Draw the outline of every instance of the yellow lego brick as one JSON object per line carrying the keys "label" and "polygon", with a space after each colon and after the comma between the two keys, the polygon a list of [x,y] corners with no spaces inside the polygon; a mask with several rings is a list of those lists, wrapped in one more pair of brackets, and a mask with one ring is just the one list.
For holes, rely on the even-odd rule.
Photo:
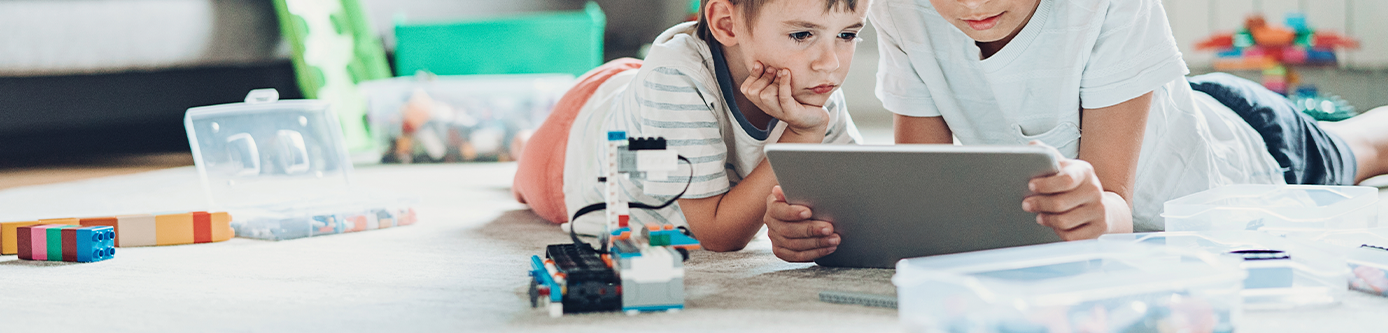
{"label": "yellow lego brick", "polygon": [[234,230],[231,228],[230,223],[232,219],[228,213],[224,212],[218,212],[214,213],[211,213],[212,235],[212,241],[215,242],[225,241],[231,239],[234,235]]}
{"label": "yellow lego brick", "polygon": [[179,214],[155,215],[156,237],[157,245],[169,245],[190,244],[194,244],[194,225],[192,213],[183,213]]}
{"label": "yellow lego brick", "polygon": [[19,227],[43,224],[55,224],[78,225],[80,220],[73,218],[67,219],[50,219],[35,221],[21,221],[0,223],[0,255],[9,255],[18,253],[18,247],[16,235]]}

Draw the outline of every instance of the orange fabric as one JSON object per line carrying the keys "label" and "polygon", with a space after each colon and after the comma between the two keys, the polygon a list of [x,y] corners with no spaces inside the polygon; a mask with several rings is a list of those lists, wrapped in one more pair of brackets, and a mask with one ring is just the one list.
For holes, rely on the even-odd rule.
{"label": "orange fabric", "polygon": [[519,202],[527,204],[537,215],[553,223],[564,223],[568,221],[567,211],[564,203],[563,182],[564,161],[570,129],[579,112],[601,84],[613,76],[626,70],[639,69],[642,63],[640,59],[622,58],[614,60],[585,73],[571,89],[557,102],[551,113],[525,144],[518,162],[518,169],[513,182],[512,190]]}

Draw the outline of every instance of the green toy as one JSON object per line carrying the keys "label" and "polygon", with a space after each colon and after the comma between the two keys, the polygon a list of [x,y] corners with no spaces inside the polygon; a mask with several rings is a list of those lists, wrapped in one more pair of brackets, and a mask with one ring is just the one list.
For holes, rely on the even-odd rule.
{"label": "green toy", "polygon": [[605,15],[597,4],[589,1],[583,11],[573,11],[520,15],[437,23],[408,23],[398,19],[395,28],[396,43],[395,56],[396,70],[403,75],[412,75],[417,71],[425,71],[439,75],[566,73],[579,76],[601,64],[603,57],[603,37],[606,21]]}
{"label": "green toy", "polygon": [[384,50],[369,24],[358,0],[273,0],[283,35],[291,46],[293,64],[299,86],[305,98],[325,100],[331,104],[341,123],[342,131],[348,150],[355,153],[374,150],[373,141],[368,133],[365,96],[358,90],[356,84],[368,80],[390,78],[391,74]]}

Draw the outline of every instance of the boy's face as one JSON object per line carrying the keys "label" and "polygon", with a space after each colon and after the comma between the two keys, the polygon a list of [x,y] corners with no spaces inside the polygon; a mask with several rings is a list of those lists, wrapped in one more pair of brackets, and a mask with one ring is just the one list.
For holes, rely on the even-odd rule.
{"label": "boy's face", "polygon": [[772,68],[790,70],[792,97],[803,104],[822,106],[843,81],[849,70],[858,40],[857,34],[862,29],[870,1],[859,0],[855,12],[842,5],[826,12],[824,0],[773,0],[762,7],[751,25],[751,32],[741,29],[744,36],[750,36],[743,45],[742,59],[729,59],[740,62],[749,70],[757,60]]}
{"label": "boy's face", "polygon": [[1000,40],[1019,30],[1029,19],[1034,12],[1040,0],[929,0],[935,9],[948,21],[974,40],[981,42],[991,42]]}

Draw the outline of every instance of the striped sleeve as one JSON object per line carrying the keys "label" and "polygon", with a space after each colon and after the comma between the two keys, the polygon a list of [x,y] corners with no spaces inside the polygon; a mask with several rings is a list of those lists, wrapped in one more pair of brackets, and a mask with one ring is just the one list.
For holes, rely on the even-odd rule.
{"label": "striped sleeve", "polygon": [[686,69],[671,67],[660,67],[644,73],[636,79],[629,91],[628,111],[623,118],[628,128],[633,128],[644,137],[664,137],[667,141],[667,147],[690,161],[689,165],[681,161],[677,170],[668,174],[664,179],[643,178],[635,179],[644,194],[660,200],[667,200],[680,193],[688,181],[689,187],[682,198],[703,198],[726,193],[731,187],[725,166],[727,158],[727,146],[723,139],[720,122],[715,115],[713,95],[709,90],[702,88]]}

